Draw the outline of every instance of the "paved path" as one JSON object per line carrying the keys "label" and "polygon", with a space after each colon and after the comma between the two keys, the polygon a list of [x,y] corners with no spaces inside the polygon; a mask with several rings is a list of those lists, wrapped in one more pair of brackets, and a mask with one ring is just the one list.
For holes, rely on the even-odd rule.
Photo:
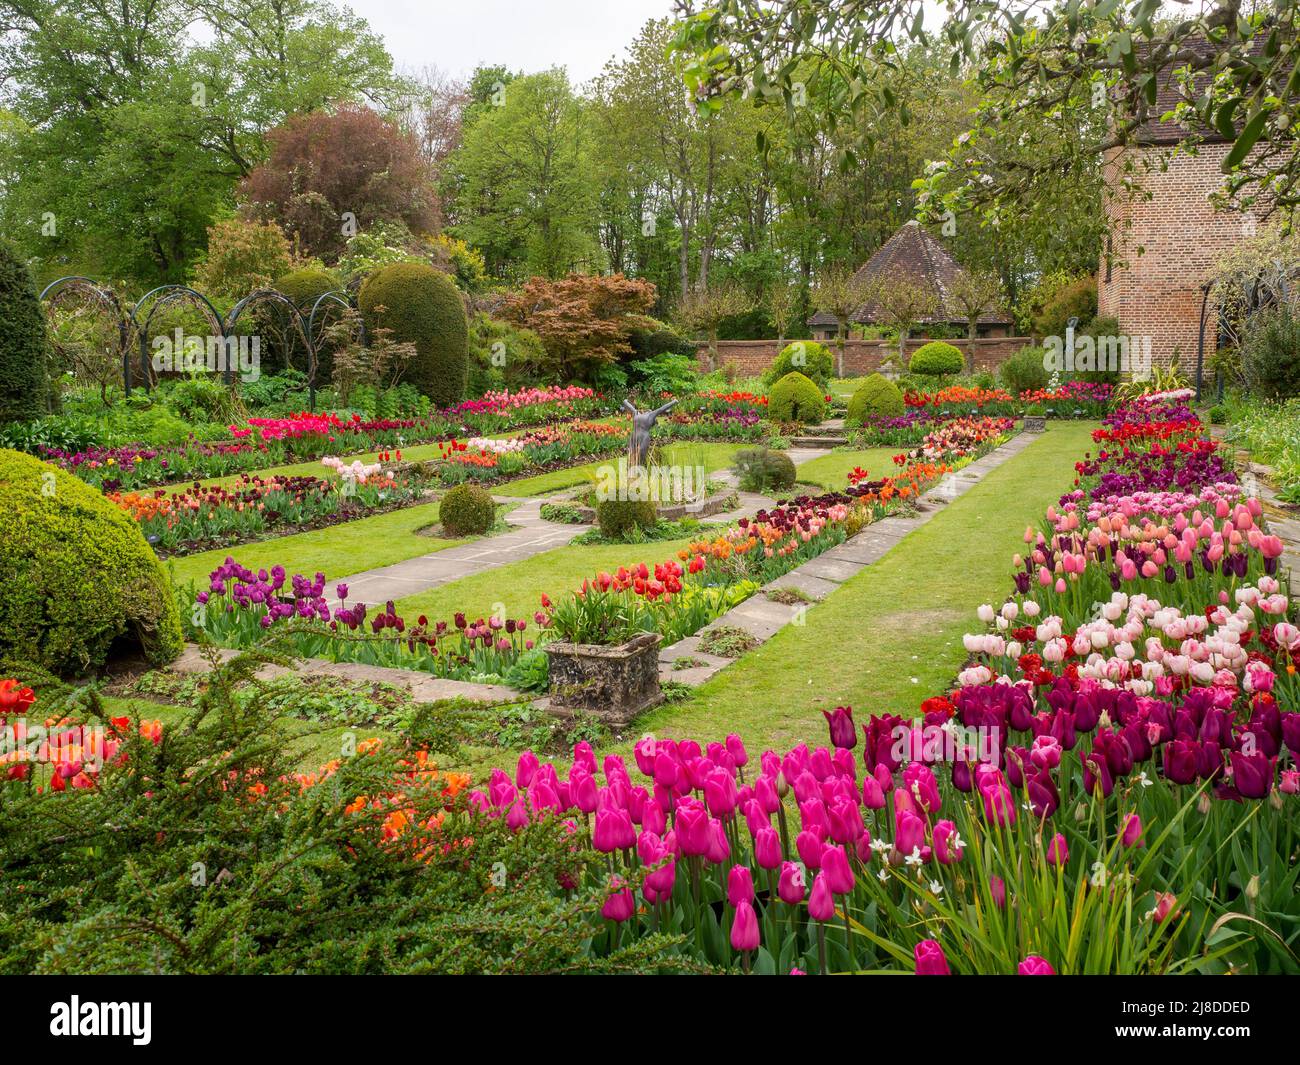
{"label": "paved path", "polygon": [[[525,498],[521,503],[516,498],[496,497],[499,503],[520,503],[505,518],[509,531],[342,578],[340,582],[348,585],[348,602],[353,603],[380,604],[443,585],[476,573],[525,559],[567,544],[584,529],[580,527],[547,521],[540,516],[540,507],[548,500],[538,497]],[[329,605],[334,609],[338,600],[330,598]]]}
{"label": "paved path", "polygon": [[[945,505],[964,494],[991,471],[1018,454],[1038,438],[1038,434],[1021,432],[1005,444],[943,479],[920,497],[914,516],[890,516],[872,524],[842,544],[819,555],[772,582],[696,634],[660,650],[660,679],[695,686],[703,683],[735,660],[699,652],[703,633],[724,626],[742,629],[762,644],[788,624],[801,621],[809,604],[803,603],[782,604],[767,597],[767,591],[795,589],[814,604],[885,555],[908,534],[934,517]],[[699,663],[688,668],[673,669],[675,660],[692,659]]]}

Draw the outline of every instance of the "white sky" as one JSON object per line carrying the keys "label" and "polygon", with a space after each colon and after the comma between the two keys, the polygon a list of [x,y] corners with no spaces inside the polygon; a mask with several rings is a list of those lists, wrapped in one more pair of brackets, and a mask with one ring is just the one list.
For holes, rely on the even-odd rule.
{"label": "white sky", "polygon": [[609,58],[621,53],[647,20],[672,15],[672,0],[336,0],[367,20],[373,30],[382,35],[398,69],[412,72],[430,64],[450,75],[465,75],[481,64],[502,64],[514,71],[534,72],[556,66],[566,66],[575,85],[597,75]]}

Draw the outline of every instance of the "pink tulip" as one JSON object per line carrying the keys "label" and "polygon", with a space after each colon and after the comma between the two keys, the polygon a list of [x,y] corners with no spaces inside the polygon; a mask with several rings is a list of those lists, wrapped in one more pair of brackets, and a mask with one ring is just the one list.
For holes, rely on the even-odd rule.
{"label": "pink tulip", "polygon": [[955,824],[949,820],[943,820],[936,824],[932,833],[934,852],[939,862],[944,865],[950,865],[958,862],[962,859],[964,852]]}
{"label": "pink tulip", "polygon": [[1018,975],[1029,975],[1033,976],[1056,975],[1051,965],[1042,957],[1035,955],[1028,955],[1018,966]]}
{"label": "pink tulip", "polygon": [[1122,832],[1122,842],[1125,847],[1133,847],[1139,845],[1143,829],[1142,822],[1137,814],[1129,814],[1125,819]]}
{"label": "pink tulip", "polygon": [[916,975],[950,975],[950,970],[943,950],[940,944],[934,940],[928,939],[920,942],[914,947],[915,969]]}
{"label": "pink tulip", "polygon": [[611,893],[602,907],[601,913],[605,918],[617,922],[627,921],[635,913],[635,900],[631,890],[627,888],[621,878],[614,877],[611,882]]}
{"label": "pink tulip", "polygon": [[1058,866],[1064,866],[1068,861],[1069,855],[1067,841],[1062,834],[1056,833],[1047,847],[1046,858],[1049,865]]}
{"label": "pink tulip", "polygon": [[741,901],[735,908],[730,937],[730,942],[733,949],[743,952],[756,950],[760,943],[759,927],[755,911],[750,901]]}
{"label": "pink tulip", "polygon": [[837,895],[849,894],[855,886],[855,879],[843,846],[827,846],[822,853],[822,866],[832,892]]}
{"label": "pink tulip", "polygon": [[827,922],[833,919],[835,913],[833,897],[826,872],[819,872],[815,877],[808,903],[809,914],[812,919],[823,922]]}
{"label": "pink tulip", "polygon": [[733,865],[728,874],[728,900],[733,907],[738,907],[742,902],[751,903],[754,898],[754,891],[751,872],[748,866]]}
{"label": "pink tulip", "polygon": [[796,905],[803,901],[806,893],[806,884],[801,866],[793,862],[785,861],[781,867],[781,871],[778,881],[778,895],[783,902],[789,905]]}
{"label": "pink tulip", "polygon": [[778,832],[769,826],[761,829],[754,835],[754,848],[755,860],[759,867],[768,870],[772,870],[780,867],[783,858]]}

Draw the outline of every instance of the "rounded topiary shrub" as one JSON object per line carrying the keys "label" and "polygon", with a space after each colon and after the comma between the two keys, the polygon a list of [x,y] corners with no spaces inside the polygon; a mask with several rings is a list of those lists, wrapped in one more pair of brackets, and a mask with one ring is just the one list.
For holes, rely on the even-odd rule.
{"label": "rounded topiary shrub", "polygon": [[466,482],[457,486],[446,493],[439,505],[439,517],[445,532],[452,536],[483,535],[490,530],[495,519],[495,504],[489,492],[480,486]]}
{"label": "rounded topiary shrub", "polygon": [[951,344],[941,341],[932,341],[917,349],[912,355],[909,362],[909,371],[913,374],[931,376],[953,375],[961,373],[964,368],[964,357],[960,349]]}
{"label": "rounded topiary shrub", "polygon": [[464,399],[468,378],[468,318],[460,293],[449,276],[424,263],[402,262],[386,266],[372,273],[359,290],[358,304],[365,318],[367,329],[389,328],[394,341],[415,343],[418,354],[406,371],[403,380],[413,385],[442,408],[452,406]]}
{"label": "rounded topiary shrub", "polygon": [[739,450],[734,458],[732,469],[738,479],[739,486],[743,491],[758,492],[780,491],[793,487],[796,479],[796,466],[786,453],[765,448]]}
{"label": "rounded topiary shrub", "polygon": [[0,243],[0,423],[31,420],[46,413],[48,408],[47,341],[45,317],[28,267],[4,243]]}
{"label": "rounded topiary shrub", "polygon": [[851,423],[861,425],[867,415],[874,415],[888,417],[898,417],[904,413],[905,405],[902,393],[894,382],[879,373],[875,373],[868,377],[854,393],[848,404],[846,420]]}
{"label": "rounded topiary shrub", "polygon": [[137,644],[151,664],[162,665],[179,655],[182,643],[180,622],[169,579],[131,516],[81,480],[23,453],[0,449],[0,510],[5,516],[5,533],[0,538],[0,568],[5,590],[0,597],[0,660],[30,662],[59,674],[76,674],[103,666],[113,642],[122,638]]}
{"label": "rounded topiary shrub", "polygon": [[824,393],[834,372],[834,359],[829,349],[817,341],[809,340],[798,340],[787,345],[763,374],[764,383],[769,387],[791,372],[800,373],[815,382]]}
{"label": "rounded topiary shrub", "polygon": [[598,503],[596,508],[597,518],[602,536],[612,540],[623,539],[636,528],[653,528],[657,522],[657,511],[655,503],[650,500],[632,500],[610,499]]}
{"label": "rounded topiary shrub", "polygon": [[778,422],[790,422],[809,424],[820,422],[825,415],[825,400],[821,389],[803,373],[791,372],[782,377],[771,389],[769,396],[768,413],[771,420]]}
{"label": "rounded topiary shrub", "polygon": [[1022,349],[1005,361],[999,368],[999,377],[1004,387],[1016,397],[1026,391],[1043,389],[1047,386],[1049,379],[1047,364],[1048,351],[1041,347],[1028,346]]}

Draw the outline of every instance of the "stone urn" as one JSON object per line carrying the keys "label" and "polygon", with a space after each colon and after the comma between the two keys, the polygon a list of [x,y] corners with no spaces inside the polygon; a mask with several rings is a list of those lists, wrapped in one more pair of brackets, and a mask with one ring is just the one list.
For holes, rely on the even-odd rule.
{"label": "stone urn", "polygon": [[661,636],[655,633],[643,633],[620,645],[579,644],[555,641],[542,645],[549,660],[550,711],[566,717],[577,711],[589,713],[610,726],[625,726],[641,713],[662,701],[658,667],[658,652]]}

